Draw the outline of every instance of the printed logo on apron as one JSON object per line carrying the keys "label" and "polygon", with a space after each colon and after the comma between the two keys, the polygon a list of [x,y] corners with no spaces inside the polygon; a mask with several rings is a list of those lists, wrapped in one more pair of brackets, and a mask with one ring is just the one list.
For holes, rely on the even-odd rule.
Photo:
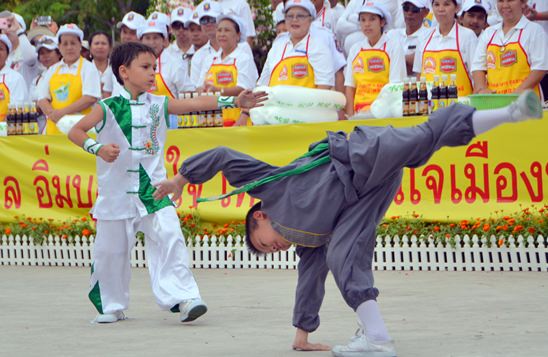
{"label": "printed logo on apron", "polygon": [[456,72],[457,68],[457,62],[456,58],[452,57],[445,57],[440,60],[440,71],[441,71],[445,73],[452,73]]}
{"label": "printed logo on apron", "polygon": [[68,84],[63,85],[53,91],[58,101],[63,102],[67,100],[68,98],[70,86],[70,83],[66,83]]}
{"label": "printed logo on apron", "polygon": [[424,73],[431,74],[435,74],[436,72],[436,60],[432,57],[427,57],[426,59],[425,57],[423,68]]}
{"label": "printed logo on apron", "polygon": [[283,81],[288,80],[288,72],[287,67],[288,66],[284,65],[280,72],[278,79],[279,81]]}
{"label": "printed logo on apron", "polygon": [[515,50],[512,50],[501,53],[501,59],[500,57],[501,66],[506,67],[507,67],[511,66],[517,62],[517,53]]}
{"label": "printed logo on apron", "polygon": [[364,73],[364,65],[363,61],[361,57],[359,57],[356,62],[356,63],[353,67],[353,73]]}
{"label": "printed logo on apron", "polygon": [[233,73],[231,72],[225,71],[221,71],[216,74],[217,83],[221,85],[228,85],[234,82]]}
{"label": "printed logo on apron", "polygon": [[303,78],[308,77],[308,66],[305,64],[301,63],[297,63],[297,64],[292,65],[292,77],[295,78],[299,79]]}
{"label": "printed logo on apron", "polygon": [[496,67],[496,57],[493,51],[488,51],[486,57],[487,68],[490,69],[495,69]]}
{"label": "printed logo on apron", "polygon": [[373,57],[368,60],[368,71],[375,73],[381,72],[385,70],[385,64],[383,59],[379,57]]}

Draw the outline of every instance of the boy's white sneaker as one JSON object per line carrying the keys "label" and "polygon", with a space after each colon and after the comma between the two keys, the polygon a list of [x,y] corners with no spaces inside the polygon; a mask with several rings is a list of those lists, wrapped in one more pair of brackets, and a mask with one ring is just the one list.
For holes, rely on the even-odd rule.
{"label": "boy's white sneaker", "polygon": [[514,121],[522,121],[526,120],[530,118],[541,119],[543,116],[543,111],[542,104],[537,94],[532,90],[526,90],[520,94],[517,100],[510,104],[509,111],[510,109],[511,116]]}
{"label": "boy's white sneaker", "polygon": [[369,341],[365,335],[360,330],[359,333],[353,337],[351,339],[347,345],[337,345],[333,347],[332,354],[336,357],[396,357],[396,353],[394,345],[392,341],[380,342],[375,342]]}
{"label": "boy's white sneaker", "polygon": [[193,299],[189,299],[184,301],[179,304],[180,318],[181,322],[190,322],[195,320],[207,312],[207,305],[199,298],[195,298]]}
{"label": "boy's white sneaker", "polygon": [[116,311],[118,312],[103,314],[98,314],[94,321],[92,322],[99,323],[113,323],[121,320],[125,320],[126,318],[123,312],[121,311]]}

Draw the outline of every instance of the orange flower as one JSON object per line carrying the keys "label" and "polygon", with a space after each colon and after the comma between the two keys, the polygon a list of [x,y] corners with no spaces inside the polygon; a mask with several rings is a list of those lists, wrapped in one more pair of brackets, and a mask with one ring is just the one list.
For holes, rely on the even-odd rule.
{"label": "orange flower", "polygon": [[89,236],[91,234],[90,230],[86,229],[83,229],[82,232],[82,236]]}
{"label": "orange flower", "polygon": [[504,243],[504,238],[503,240],[502,238],[498,240],[498,246],[501,247]]}
{"label": "orange flower", "polygon": [[447,232],[445,236],[446,238],[447,239],[448,239],[452,236],[448,233]]}
{"label": "orange flower", "polygon": [[415,218],[419,218],[421,216],[418,214],[414,213],[411,215]]}
{"label": "orange flower", "polygon": [[521,225],[516,225],[513,230],[513,233],[516,233],[521,231],[525,228]]}
{"label": "orange flower", "polygon": [[490,225],[486,223],[486,224],[483,225],[483,230],[484,232],[488,232],[490,228]]}
{"label": "orange flower", "polygon": [[224,228],[228,228],[229,226],[229,224],[227,223],[223,225]]}
{"label": "orange flower", "polygon": [[80,220],[83,222],[86,222],[87,220],[87,218],[86,217],[82,217]]}
{"label": "orange flower", "polygon": [[4,232],[6,235],[10,235],[12,232],[11,228],[7,227],[6,227],[4,231]]}
{"label": "orange flower", "polygon": [[507,221],[511,219],[511,217],[509,216],[504,216],[503,219]]}
{"label": "orange flower", "polygon": [[67,235],[65,234],[63,234],[61,238],[63,239],[67,239]]}
{"label": "orange flower", "polygon": [[535,233],[535,229],[531,227],[529,229],[528,227],[528,231],[530,234],[534,234]]}
{"label": "orange flower", "polygon": [[469,221],[467,220],[463,220],[460,222],[461,226],[464,225],[468,225],[469,223]]}
{"label": "orange flower", "polygon": [[537,211],[539,211],[539,213],[543,213],[545,210],[545,208],[541,208]]}
{"label": "orange flower", "polygon": [[433,232],[439,232],[440,231],[440,227],[438,226],[434,226],[433,230],[435,231]]}
{"label": "orange flower", "polygon": [[507,221],[509,225],[514,225],[515,224],[515,220],[516,219],[512,218]]}
{"label": "orange flower", "polygon": [[452,228],[456,227],[455,226],[454,222],[453,224],[452,222],[449,226]]}

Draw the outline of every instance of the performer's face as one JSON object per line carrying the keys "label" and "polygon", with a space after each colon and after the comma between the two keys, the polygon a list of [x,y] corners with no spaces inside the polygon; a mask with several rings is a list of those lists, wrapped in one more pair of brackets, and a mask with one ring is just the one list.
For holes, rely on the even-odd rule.
{"label": "performer's face", "polygon": [[253,231],[251,237],[251,241],[256,249],[265,253],[269,253],[279,251],[284,251],[290,249],[291,243],[287,241],[276,231],[272,228],[271,221],[263,211],[257,211],[252,214],[257,223],[257,227]]}

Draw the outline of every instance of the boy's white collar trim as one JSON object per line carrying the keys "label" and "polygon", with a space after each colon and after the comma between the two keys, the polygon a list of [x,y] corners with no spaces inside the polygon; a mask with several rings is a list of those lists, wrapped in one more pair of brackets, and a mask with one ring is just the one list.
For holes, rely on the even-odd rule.
{"label": "boy's white collar trim", "polygon": [[[133,101],[131,94],[125,87],[121,87],[124,88],[120,91],[120,95],[126,99],[130,100],[128,101]],[[136,102],[143,102],[146,100],[148,92],[144,92],[140,94],[139,94],[137,98]]]}

